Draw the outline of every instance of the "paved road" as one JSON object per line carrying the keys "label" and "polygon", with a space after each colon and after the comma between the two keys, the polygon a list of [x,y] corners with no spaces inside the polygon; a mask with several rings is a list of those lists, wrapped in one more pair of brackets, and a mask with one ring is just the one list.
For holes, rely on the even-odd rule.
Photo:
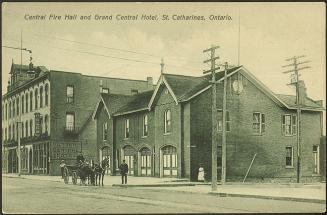
{"label": "paved road", "polygon": [[321,212],[325,210],[325,205],[323,204],[283,201],[229,197],[219,197],[203,194],[187,193],[136,188],[95,187],[91,186],[66,185],[62,183],[47,181],[2,177],[2,183],[3,189],[2,198],[3,212],[12,213],[193,213],[217,213],[228,212],[237,213],[260,212],[301,212],[305,213],[314,212]]}

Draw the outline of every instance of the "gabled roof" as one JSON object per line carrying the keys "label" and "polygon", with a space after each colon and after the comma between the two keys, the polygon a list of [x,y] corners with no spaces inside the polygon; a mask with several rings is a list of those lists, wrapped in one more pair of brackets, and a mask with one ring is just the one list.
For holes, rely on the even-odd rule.
{"label": "gabled roof", "polygon": [[132,96],[131,97],[129,101],[116,112],[115,111],[114,116],[116,116],[130,113],[145,110],[147,110],[148,104],[153,94],[154,90],[149,90],[151,91],[148,91],[136,94]]}
{"label": "gabled roof", "polygon": [[[169,74],[162,74],[157,84],[156,88],[148,106],[149,111],[152,105],[161,85],[165,84],[177,104],[179,102],[184,102],[189,100],[195,96],[205,91],[211,87],[211,83],[210,82],[211,78],[211,74],[206,75],[198,77],[181,75]],[[229,76],[241,68],[241,66],[237,67],[234,67],[227,70],[227,75]],[[216,75],[216,81],[223,79],[224,72],[217,72]]]}
{"label": "gabled roof", "polygon": [[93,114],[93,119],[95,119],[96,118],[101,106],[102,105],[103,105],[109,116],[110,119],[112,115],[122,107],[128,103],[132,98],[132,96],[131,95],[113,94],[109,94],[101,93],[100,98],[97,104]]}

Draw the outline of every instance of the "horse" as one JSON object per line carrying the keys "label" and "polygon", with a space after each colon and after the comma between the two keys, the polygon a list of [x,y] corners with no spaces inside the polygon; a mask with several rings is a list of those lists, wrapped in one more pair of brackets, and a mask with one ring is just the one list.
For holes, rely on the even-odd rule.
{"label": "horse", "polygon": [[92,168],[88,162],[82,162],[79,167],[79,176],[81,180],[80,179],[80,184],[86,185],[86,180],[88,180],[88,183],[89,185],[91,180],[91,184],[94,185],[94,168]]}
{"label": "horse", "polygon": [[109,158],[104,158],[106,159],[102,160],[100,164],[95,164],[94,173],[95,171],[95,185],[97,185],[97,179],[99,179],[99,186],[101,185],[100,182],[101,180],[102,184],[103,187],[103,181],[105,173],[106,167],[109,167]]}

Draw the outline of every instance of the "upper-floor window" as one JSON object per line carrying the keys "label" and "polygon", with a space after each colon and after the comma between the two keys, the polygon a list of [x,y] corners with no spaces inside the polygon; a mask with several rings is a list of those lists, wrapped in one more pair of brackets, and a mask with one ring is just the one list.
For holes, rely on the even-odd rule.
{"label": "upper-floor window", "polygon": [[286,167],[293,167],[293,147],[289,146],[287,147],[286,148]]}
{"label": "upper-floor window", "polygon": [[8,134],[8,139],[11,139],[11,125],[9,125]]}
{"label": "upper-floor window", "polygon": [[24,138],[24,123],[22,123],[21,126],[21,137]]}
{"label": "upper-floor window", "polygon": [[30,111],[33,111],[33,93],[31,90],[30,95]]}
{"label": "upper-floor window", "polygon": [[7,140],[8,139],[7,134],[7,128],[5,128],[5,140]]}
{"label": "upper-floor window", "polygon": [[73,103],[74,101],[74,86],[70,85],[68,85],[66,91],[66,98],[67,96],[66,102],[69,103]]}
{"label": "upper-floor window", "polygon": [[[217,128],[218,132],[222,132],[223,128],[222,125],[223,127],[222,118],[222,112],[218,112],[220,113],[218,116]],[[231,125],[230,125],[231,123],[229,111],[226,110],[226,131],[228,131],[228,133],[231,129]]]}
{"label": "upper-floor window", "polygon": [[43,118],[41,115],[39,121],[40,125],[39,127],[40,129],[39,134],[43,134]]}
{"label": "upper-floor window", "polygon": [[128,126],[130,126],[129,119],[125,119],[125,138],[129,138],[130,131],[130,127]]}
{"label": "upper-floor window", "polygon": [[103,124],[103,140],[107,140],[108,138],[108,124],[109,123],[105,122]]}
{"label": "upper-floor window", "polygon": [[28,113],[28,94],[25,95],[25,99],[26,105],[25,104],[26,107],[26,113]]}
{"label": "upper-floor window", "polygon": [[9,111],[8,109],[9,115],[9,120],[11,117],[12,109],[12,105],[10,100],[9,105]]}
{"label": "upper-floor window", "polygon": [[34,92],[35,95],[35,99],[34,97],[35,101],[35,110],[39,109],[38,108],[38,89],[35,89],[35,94]]}
{"label": "upper-floor window", "polygon": [[66,113],[66,130],[68,130],[73,131],[75,128],[75,114],[73,113]]}
{"label": "upper-floor window", "polygon": [[258,112],[254,113],[253,114],[253,133],[256,134],[263,134],[265,131],[265,114]]}
{"label": "upper-floor window", "polygon": [[285,136],[287,136],[296,135],[297,129],[297,124],[296,115],[286,114],[282,116],[282,131]]}
{"label": "upper-floor window", "polygon": [[47,83],[45,86],[45,106],[48,106],[49,102],[49,86]]}
{"label": "upper-floor window", "polygon": [[22,114],[23,114],[25,110],[24,105],[25,104],[24,101],[24,95],[22,95],[22,97],[21,101],[22,99],[21,104],[21,110]]}
{"label": "upper-floor window", "polygon": [[49,131],[48,133],[49,125],[49,116],[47,115],[45,115],[44,121],[45,133],[47,133],[48,135]]}
{"label": "upper-floor window", "polygon": [[15,100],[13,100],[13,102],[12,107],[13,105],[12,117],[16,117],[15,116],[16,111],[14,110],[16,110],[15,107]]}
{"label": "upper-floor window", "polygon": [[40,108],[44,107],[43,106],[43,87],[40,87]]}
{"label": "upper-floor window", "polygon": [[28,134],[28,121],[26,121],[25,124],[25,135],[27,138]]}
{"label": "upper-floor window", "polygon": [[109,88],[102,88],[102,93],[110,94],[109,93]]}
{"label": "upper-floor window", "polygon": [[164,133],[170,133],[171,131],[171,112],[169,109],[165,111],[164,116]]}
{"label": "upper-floor window", "polygon": [[17,110],[17,114],[15,115],[19,116],[20,112],[19,114],[20,105],[19,101],[19,97],[18,96],[16,100]]}
{"label": "upper-floor window", "polygon": [[2,122],[4,119],[4,105],[2,105]]}
{"label": "upper-floor window", "polygon": [[143,136],[147,136],[148,134],[148,116],[146,113],[143,117]]}
{"label": "upper-floor window", "polygon": [[33,121],[31,118],[30,123],[30,137],[34,136],[33,135]]}

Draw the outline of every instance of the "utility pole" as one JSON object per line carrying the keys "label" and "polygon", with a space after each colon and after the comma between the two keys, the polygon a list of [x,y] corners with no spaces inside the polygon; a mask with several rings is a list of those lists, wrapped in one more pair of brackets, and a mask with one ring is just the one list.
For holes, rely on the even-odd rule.
{"label": "utility pole", "polygon": [[224,77],[223,96],[223,106],[222,111],[223,115],[222,124],[222,170],[221,179],[221,183],[225,183],[226,181],[226,156],[227,151],[226,138],[226,106],[227,95],[226,91],[227,85],[227,74],[228,64],[229,63],[225,62],[224,67]]}
{"label": "utility pole", "polygon": [[297,116],[297,164],[297,183],[301,182],[300,181],[301,169],[301,146],[300,131],[301,133],[300,125],[301,119],[300,121],[301,114],[301,110],[299,102],[299,76],[300,76],[298,71],[306,69],[311,67],[307,66],[304,66],[300,68],[299,67],[300,64],[308,63],[309,61],[298,62],[298,59],[301,58],[306,57],[304,55],[300,56],[295,56],[285,60],[288,61],[293,61],[293,63],[283,66],[281,67],[293,67],[293,69],[283,72],[284,73],[291,73],[293,74],[290,74],[295,76],[295,81],[291,81],[291,83],[287,85],[295,85],[296,89],[296,96]]}
{"label": "utility pole", "polygon": [[[21,172],[21,159],[20,142],[21,120],[21,110],[19,114],[19,119],[16,123],[18,124],[17,139],[18,144],[17,148],[18,164],[18,176],[20,176]],[[20,62],[20,73],[22,73],[22,60],[23,56],[22,51],[26,51],[32,54],[32,50],[27,49],[22,47],[23,36],[22,29],[21,32],[21,42],[20,47],[2,46],[2,47],[6,48],[19,50],[21,51]],[[12,82],[11,84],[13,84]]]}
{"label": "utility pole", "polygon": [[210,51],[210,59],[204,61],[204,63],[206,63],[210,62],[211,64],[211,69],[202,73],[206,74],[211,72],[212,76],[212,82],[211,80],[212,88],[212,184],[211,182],[212,191],[216,191],[217,189],[217,137],[217,104],[216,99],[217,101],[217,95],[215,71],[219,69],[219,67],[216,68],[215,60],[220,58],[219,57],[215,57],[215,50],[219,48],[219,46],[216,46],[212,45],[211,48],[207,49],[203,51],[204,53]]}

